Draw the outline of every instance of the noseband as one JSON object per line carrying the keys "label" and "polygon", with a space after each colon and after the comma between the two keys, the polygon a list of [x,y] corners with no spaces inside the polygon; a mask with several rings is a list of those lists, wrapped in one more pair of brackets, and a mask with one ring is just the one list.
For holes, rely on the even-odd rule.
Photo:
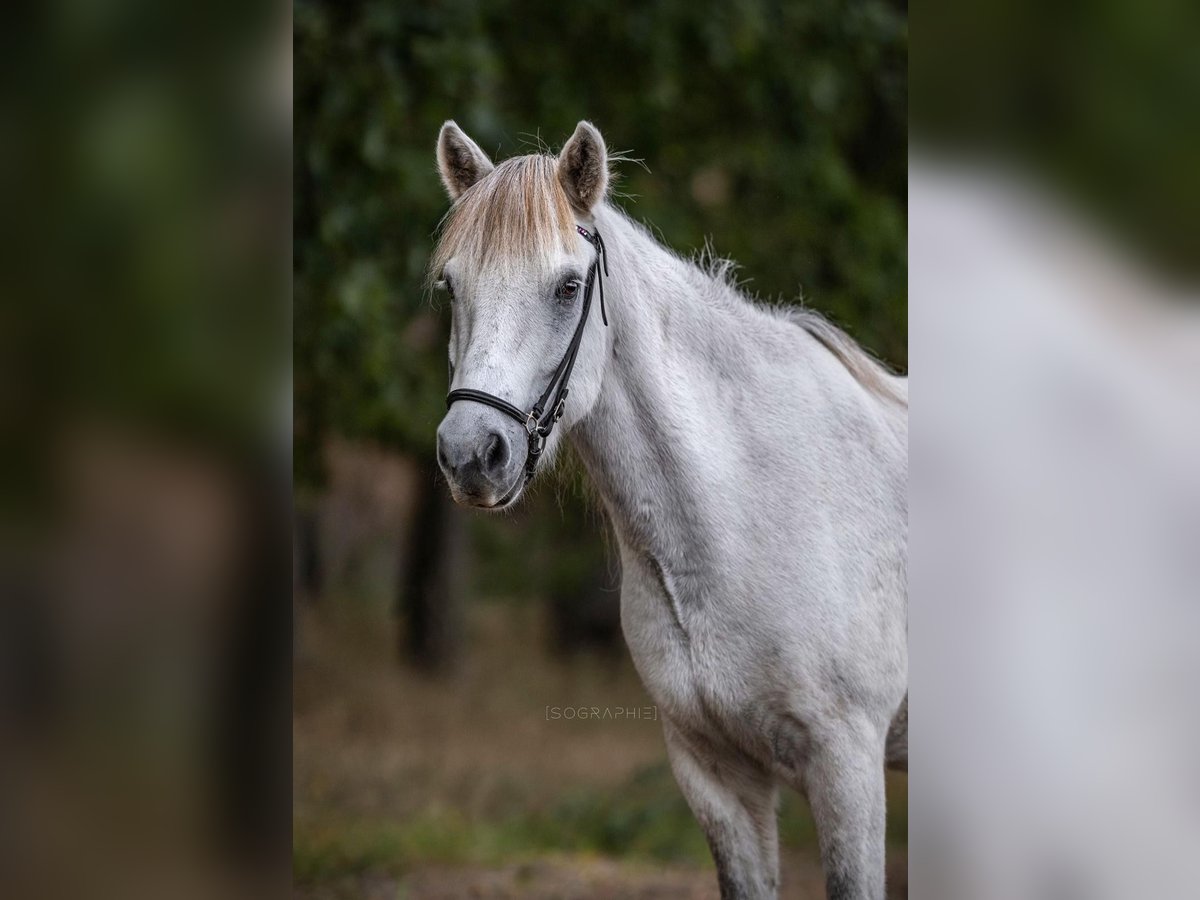
{"label": "noseband", "polygon": [[528,446],[525,470],[525,483],[532,479],[547,439],[562,416],[568,392],[568,384],[589,315],[592,293],[596,282],[600,282],[601,319],[607,324],[601,268],[604,276],[608,275],[605,247],[598,231],[591,232],[576,224],[576,232],[596,248],[596,257],[589,269],[586,281],[581,317],[568,347],[549,384],[528,413],[498,396],[472,389],[459,389],[450,391],[446,399],[448,408],[457,401],[466,400],[484,404],[502,412],[522,425],[528,434]]}

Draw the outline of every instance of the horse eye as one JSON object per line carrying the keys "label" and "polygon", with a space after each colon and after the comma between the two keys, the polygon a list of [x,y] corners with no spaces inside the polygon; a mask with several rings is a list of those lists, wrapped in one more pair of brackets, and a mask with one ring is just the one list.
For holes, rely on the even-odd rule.
{"label": "horse eye", "polygon": [[556,297],[561,300],[568,300],[572,299],[577,295],[579,287],[579,282],[573,279],[563,283],[558,289],[556,293]]}
{"label": "horse eye", "polygon": [[446,291],[452,300],[454,299],[454,291],[451,283],[448,278],[442,278],[434,283],[434,287],[437,289]]}

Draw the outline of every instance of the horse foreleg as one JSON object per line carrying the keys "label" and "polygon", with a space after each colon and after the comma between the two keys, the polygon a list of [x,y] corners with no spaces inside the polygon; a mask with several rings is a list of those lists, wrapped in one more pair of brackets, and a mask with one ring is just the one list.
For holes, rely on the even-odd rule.
{"label": "horse foreleg", "polygon": [[716,864],[721,900],[775,900],[778,889],[777,787],[773,777],[748,759],[707,752],[690,744],[667,723],[664,728],[669,757],[675,777],[705,835]]}
{"label": "horse foreleg", "polygon": [[828,900],[885,900],[885,839],[886,821],[884,735],[869,726],[839,725],[812,742],[802,774],[802,786],[807,795],[817,829]]}

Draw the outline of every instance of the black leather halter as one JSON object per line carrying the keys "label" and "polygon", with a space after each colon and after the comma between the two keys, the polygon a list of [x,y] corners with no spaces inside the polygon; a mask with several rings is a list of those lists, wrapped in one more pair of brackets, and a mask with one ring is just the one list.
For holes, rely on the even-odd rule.
{"label": "black leather halter", "polygon": [[447,408],[457,401],[468,400],[490,406],[513,418],[525,428],[528,436],[528,448],[525,469],[525,484],[532,478],[548,437],[563,414],[565,402],[569,392],[568,384],[589,315],[592,293],[596,282],[600,282],[600,298],[602,321],[607,324],[601,268],[604,276],[608,275],[605,247],[598,231],[591,232],[576,224],[577,232],[597,249],[596,257],[589,269],[586,280],[581,317],[568,347],[550,382],[530,411],[526,412],[498,396],[472,389],[451,390],[447,396]]}

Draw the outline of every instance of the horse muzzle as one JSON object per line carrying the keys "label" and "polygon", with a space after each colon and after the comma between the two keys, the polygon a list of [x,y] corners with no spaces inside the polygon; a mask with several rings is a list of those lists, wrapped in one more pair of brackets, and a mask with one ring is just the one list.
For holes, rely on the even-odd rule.
{"label": "horse muzzle", "polygon": [[495,509],[505,507],[516,498],[523,482],[524,442],[515,442],[511,433],[515,429],[506,422],[489,424],[490,417],[467,411],[468,407],[452,407],[439,427],[437,434],[437,455],[439,465],[448,482],[455,502],[473,507]]}

